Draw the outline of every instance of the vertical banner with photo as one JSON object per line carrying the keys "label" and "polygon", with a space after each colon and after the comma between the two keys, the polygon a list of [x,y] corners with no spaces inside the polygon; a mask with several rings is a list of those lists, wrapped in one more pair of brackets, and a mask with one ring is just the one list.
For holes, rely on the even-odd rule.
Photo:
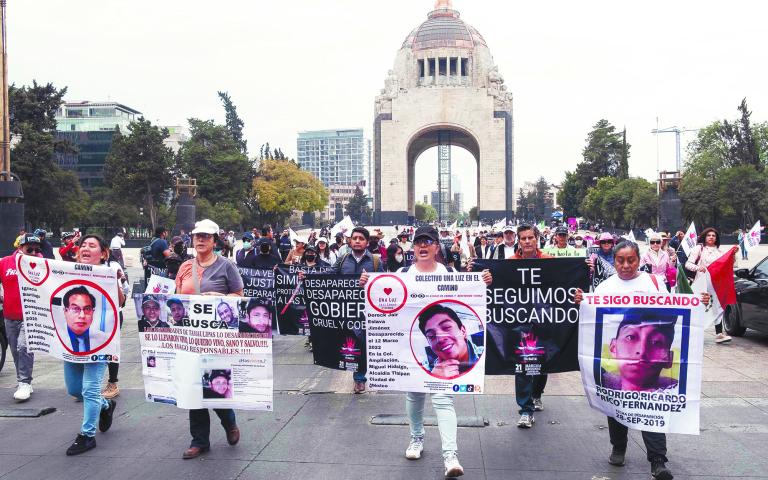
{"label": "vertical banner with photo", "polygon": [[486,285],[482,282],[480,273],[456,273],[422,274],[413,272],[390,274],[371,274],[365,290],[367,326],[368,386],[371,390],[435,393],[479,394],[484,390],[485,350]]}
{"label": "vertical banner with photo", "polygon": [[[271,305],[274,313],[275,297],[275,273],[273,269],[257,269],[238,267],[244,286],[243,296],[248,298],[259,299]],[[278,334],[276,317],[273,313],[271,326],[274,332]]]}
{"label": "vertical banner with photo", "polygon": [[634,293],[630,294],[586,294],[581,305],[579,340],[579,360],[582,378],[587,397],[592,407],[632,429],[655,432],[699,434],[699,413],[701,394],[701,370],[703,353],[704,308],[698,296],[683,295]]}
{"label": "vertical banner with photo", "polygon": [[273,375],[271,330],[274,304],[268,299],[258,298],[139,294],[134,296],[141,347],[141,358],[146,401],[171,404],[185,409],[206,408],[234,408],[250,410],[272,410],[273,394]]}
{"label": "vertical banner with photo", "polygon": [[303,281],[312,342],[314,363],[329,368],[354,371],[366,371],[366,333],[365,302],[363,290],[359,285],[359,275],[308,275]]}
{"label": "vertical banner with photo", "polygon": [[578,370],[578,332],[579,310],[573,299],[578,287],[587,292],[589,285],[588,267],[582,257],[521,260],[475,260],[473,270],[489,269],[493,276],[493,282],[488,288],[487,300],[488,304],[487,317],[488,340],[486,374],[519,374],[534,375]]}
{"label": "vertical banner with photo", "polygon": [[278,327],[277,333],[284,335],[309,335],[309,325],[302,283],[299,280],[299,272],[306,274],[321,274],[333,272],[333,267],[314,267],[280,264],[275,272],[275,292],[276,320]]}
{"label": "vertical banner with photo", "polygon": [[55,358],[75,363],[110,362],[120,362],[120,343],[118,285],[115,271],[108,267],[60,261],[21,255],[17,257],[17,270],[27,341],[27,347],[30,352],[48,354]]}

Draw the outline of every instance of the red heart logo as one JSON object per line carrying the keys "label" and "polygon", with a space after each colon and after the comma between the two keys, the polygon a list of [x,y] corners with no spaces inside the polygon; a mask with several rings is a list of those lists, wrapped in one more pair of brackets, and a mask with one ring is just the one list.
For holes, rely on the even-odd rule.
{"label": "red heart logo", "polygon": [[392,288],[384,288],[384,291],[386,295],[390,295],[392,292]]}
{"label": "red heart logo", "polygon": [[35,269],[37,264],[33,262],[31,263],[30,264],[31,269]]}
{"label": "red heart logo", "polygon": [[691,233],[690,236],[690,238],[695,238],[695,234]]}

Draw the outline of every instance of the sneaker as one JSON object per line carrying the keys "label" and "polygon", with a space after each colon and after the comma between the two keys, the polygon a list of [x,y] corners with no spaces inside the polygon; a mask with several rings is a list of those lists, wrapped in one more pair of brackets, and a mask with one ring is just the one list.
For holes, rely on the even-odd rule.
{"label": "sneaker", "polygon": [[16,390],[13,395],[14,399],[18,402],[24,402],[28,400],[33,392],[33,387],[32,389],[31,384],[27,383],[19,382]]}
{"label": "sneaker", "polygon": [[100,414],[99,423],[99,429],[102,433],[108,431],[112,424],[113,420],[113,416],[116,406],[116,400],[108,400],[109,407],[101,410]]}
{"label": "sneaker", "polygon": [[614,446],[608,460],[609,464],[616,466],[625,466],[625,456],[626,450],[622,450]]}
{"label": "sneaker", "polygon": [[542,398],[533,398],[533,403],[535,412],[536,411],[543,411],[543,403],[541,399]]}
{"label": "sneaker", "polygon": [[459,461],[455,452],[451,452],[444,455],[445,478],[454,478],[464,475],[464,470]]}
{"label": "sneaker", "polygon": [[718,333],[715,338],[715,342],[719,344],[729,342],[732,340],[732,337],[724,333]]}
{"label": "sneaker", "polygon": [[108,382],[102,392],[102,396],[107,399],[112,399],[119,395],[120,390],[117,384],[118,383]]}
{"label": "sneaker", "polygon": [[95,437],[90,437],[80,434],[78,434],[73,444],[67,449],[66,454],[68,456],[78,455],[83,453],[96,447]]}
{"label": "sneaker", "polygon": [[520,428],[530,428],[534,425],[535,419],[533,415],[528,413],[523,413],[520,417],[519,421],[517,422],[517,426]]}
{"label": "sneaker", "polygon": [[355,394],[361,394],[365,392],[366,388],[366,382],[354,382],[354,386],[353,390]]}
{"label": "sneaker", "polygon": [[670,470],[666,468],[665,462],[661,459],[654,459],[651,463],[652,472],[652,477],[657,480],[672,480],[674,477]]}
{"label": "sneaker", "polygon": [[405,454],[406,458],[413,460],[421,458],[421,454],[423,450],[423,437],[419,436],[411,436],[410,442],[407,449]]}

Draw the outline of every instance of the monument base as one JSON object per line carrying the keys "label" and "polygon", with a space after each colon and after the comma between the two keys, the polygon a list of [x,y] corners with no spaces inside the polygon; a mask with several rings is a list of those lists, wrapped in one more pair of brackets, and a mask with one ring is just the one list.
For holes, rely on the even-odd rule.
{"label": "monument base", "polygon": [[24,214],[24,204],[20,202],[23,197],[21,181],[0,181],[0,256],[7,256],[14,250],[13,244],[21,228],[25,227]]}
{"label": "monument base", "polygon": [[173,233],[179,233],[182,228],[188,234],[194,227],[196,219],[196,207],[193,197],[186,193],[183,193],[179,196],[179,200],[176,207],[176,226]]}

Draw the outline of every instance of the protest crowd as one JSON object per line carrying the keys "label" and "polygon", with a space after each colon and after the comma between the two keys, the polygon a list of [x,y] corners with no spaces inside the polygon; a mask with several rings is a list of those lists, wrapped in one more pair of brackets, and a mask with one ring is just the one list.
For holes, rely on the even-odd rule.
{"label": "protest crowd", "polygon": [[[372,336],[386,327],[378,318],[400,319],[413,296],[404,295],[402,306],[388,306],[399,283],[413,292],[427,292],[440,301],[420,303],[405,328],[417,337],[412,370],[432,380],[406,393],[404,405],[411,430],[404,456],[419,460],[425,445],[424,412],[427,393],[436,414],[446,479],[464,474],[459,458],[454,393],[480,393],[483,375],[514,375],[519,429],[534,429],[537,413],[545,408],[544,396],[548,375],[580,369],[587,385],[606,396],[633,391],[635,400],[673,392],[684,394],[679,342],[695,342],[694,325],[676,326],[678,315],[695,322],[695,309],[673,315],[654,309],[613,308],[618,299],[644,293],[659,302],[674,295],[694,295],[712,320],[718,345],[732,340],[722,328],[721,313],[734,299],[732,271],[737,250],[746,259],[747,247],[722,247],[717,229],[669,233],[648,230],[642,250],[632,234],[620,238],[612,233],[578,229],[577,225],[507,224],[505,220],[494,225],[397,227],[390,239],[380,229],[357,226],[346,217],[341,223],[301,235],[289,228],[276,232],[268,225],[235,235],[210,220],[199,220],[192,231],[173,234],[161,226],[140,253],[146,291],[133,293],[142,343],[198,327],[207,318],[264,354],[262,339],[288,334],[307,335],[307,351],[323,366],[351,370],[350,391],[361,396],[371,389],[389,363],[374,353]],[[0,260],[4,321],[18,382],[13,398],[22,403],[33,394],[34,355],[28,348],[25,326],[32,324],[20,286],[34,283],[35,258],[71,264],[70,280],[105,265],[115,290],[95,295],[90,282],[68,291],[61,300],[65,333],[60,336],[66,391],[82,403],[82,425],[66,455],[77,455],[96,447],[96,433],[110,430],[120,392],[118,374],[119,342],[111,355],[96,355],[94,326],[101,315],[101,334],[113,328],[113,337],[99,341],[111,347],[123,324],[123,309],[130,300],[123,231],[108,240],[74,230],[61,233],[61,246],[53,247],[45,230],[20,231],[13,254]],[[189,410],[190,443],[182,458],[195,459],[210,449],[211,407],[233,446],[242,436],[232,402],[249,387],[237,384],[238,370],[212,353],[194,361],[209,362],[196,386],[204,391],[200,399],[188,400],[149,373],[179,353],[163,357],[164,345],[143,360],[148,401],[164,401]],[[611,448],[608,463],[624,466],[628,428],[641,430],[653,478],[671,480],[665,431],[676,433],[669,416],[652,424],[627,421],[628,410],[603,411],[590,399],[590,405],[606,413]],[[619,317],[601,355],[610,356],[614,364],[594,356],[595,371],[587,375],[582,359],[586,325],[577,321],[547,322],[546,317],[584,320],[585,308],[601,310],[600,299],[611,298],[611,310],[594,318]],[[196,296],[209,299],[210,317],[192,315]],[[479,291],[478,304],[459,305],[460,293]],[[453,380],[467,375],[479,380],[459,386]],[[470,322],[472,309],[485,311],[478,322]],[[109,323],[110,301],[115,303],[114,326]],[[697,390],[689,370],[688,396]],[[376,287],[387,278],[396,286]],[[271,370],[268,385],[271,405]],[[366,363],[366,315],[368,324]]]}

